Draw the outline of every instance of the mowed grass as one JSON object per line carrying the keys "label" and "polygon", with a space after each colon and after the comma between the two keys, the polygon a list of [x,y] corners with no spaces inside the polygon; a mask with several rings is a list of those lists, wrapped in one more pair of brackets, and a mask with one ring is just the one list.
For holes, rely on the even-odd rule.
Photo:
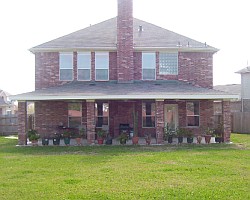
{"label": "mowed grass", "polygon": [[16,147],[17,140],[0,137],[0,199],[16,200],[21,199],[121,199],[187,199],[193,200],[212,199],[222,199],[231,200],[240,199],[245,200],[250,199],[250,135],[245,135],[233,134],[232,137],[234,144],[186,145],[146,146],[97,146],[75,147]]}

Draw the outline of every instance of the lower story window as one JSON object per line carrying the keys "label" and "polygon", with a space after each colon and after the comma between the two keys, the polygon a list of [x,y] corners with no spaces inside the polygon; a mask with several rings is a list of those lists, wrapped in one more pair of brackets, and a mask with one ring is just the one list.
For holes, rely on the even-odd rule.
{"label": "lower story window", "polygon": [[81,127],[82,121],[82,108],[81,103],[69,103],[68,106],[68,124],[70,128],[79,128],[80,125]]}
{"label": "lower story window", "polygon": [[96,126],[97,128],[101,128],[104,125],[108,125],[109,123],[109,105],[108,103],[98,102],[96,103],[95,104],[95,110]]}
{"label": "lower story window", "polygon": [[155,103],[153,102],[143,102],[142,105],[142,113],[143,123],[143,127],[155,127]]}
{"label": "lower story window", "polygon": [[199,126],[200,122],[199,124],[200,118],[200,108],[199,101],[188,101],[186,105],[187,111],[187,126],[194,127],[195,127]]}

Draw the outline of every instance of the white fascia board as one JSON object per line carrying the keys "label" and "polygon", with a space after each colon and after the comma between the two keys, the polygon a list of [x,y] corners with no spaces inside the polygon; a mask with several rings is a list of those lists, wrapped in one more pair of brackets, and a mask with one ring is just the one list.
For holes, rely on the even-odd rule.
{"label": "white fascia board", "polygon": [[201,95],[183,94],[185,95],[177,94],[170,94],[168,95],[100,95],[84,96],[76,95],[78,96],[72,95],[73,96],[65,95],[58,96],[56,95],[42,95],[27,96],[23,95],[19,96],[13,96],[12,98],[13,100],[22,101],[37,101],[42,100],[40,101],[51,100],[99,100],[103,99],[108,100],[122,100],[126,99],[130,100],[141,99],[168,99],[166,100],[175,99],[182,100],[186,99],[191,100],[203,100],[207,99],[214,100],[235,100],[239,99],[239,95]]}
{"label": "white fascia board", "polygon": [[115,47],[85,47],[81,48],[32,48],[28,50],[33,53],[40,52],[69,52],[86,51],[115,51],[118,49]]}
{"label": "white fascia board", "polygon": [[203,47],[134,47],[134,50],[137,51],[166,51],[171,50],[181,52],[212,52],[214,53],[219,51],[220,50],[216,48],[206,47],[201,48]]}

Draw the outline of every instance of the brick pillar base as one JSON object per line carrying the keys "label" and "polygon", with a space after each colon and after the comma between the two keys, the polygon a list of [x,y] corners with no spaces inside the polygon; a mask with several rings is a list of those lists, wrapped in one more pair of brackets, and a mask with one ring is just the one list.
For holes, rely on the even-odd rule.
{"label": "brick pillar base", "polygon": [[162,144],[163,142],[163,137],[164,121],[164,102],[163,100],[159,101],[157,99],[156,104],[156,138],[157,144]]}
{"label": "brick pillar base", "polygon": [[18,102],[18,145],[27,145],[27,107],[26,102]]}
{"label": "brick pillar base", "polygon": [[224,142],[230,142],[231,128],[231,116],[230,105],[230,101],[223,101],[222,104],[222,108],[223,124],[223,138]]}
{"label": "brick pillar base", "polygon": [[88,144],[94,144],[95,142],[95,102],[93,101],[87,101],[86,105],[87,107],[87,138]]}

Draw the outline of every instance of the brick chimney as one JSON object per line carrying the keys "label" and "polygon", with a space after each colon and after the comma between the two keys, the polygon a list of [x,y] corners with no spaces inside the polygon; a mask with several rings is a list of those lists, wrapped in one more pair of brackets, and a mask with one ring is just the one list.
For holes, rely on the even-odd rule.
{"label": "brick chimney", "polygon": [[118,0],[118,7],[117,28],[117,52],[118,82],[121,83],[125,83],[132,82],[134,79],[133,53],[133,0]]}

